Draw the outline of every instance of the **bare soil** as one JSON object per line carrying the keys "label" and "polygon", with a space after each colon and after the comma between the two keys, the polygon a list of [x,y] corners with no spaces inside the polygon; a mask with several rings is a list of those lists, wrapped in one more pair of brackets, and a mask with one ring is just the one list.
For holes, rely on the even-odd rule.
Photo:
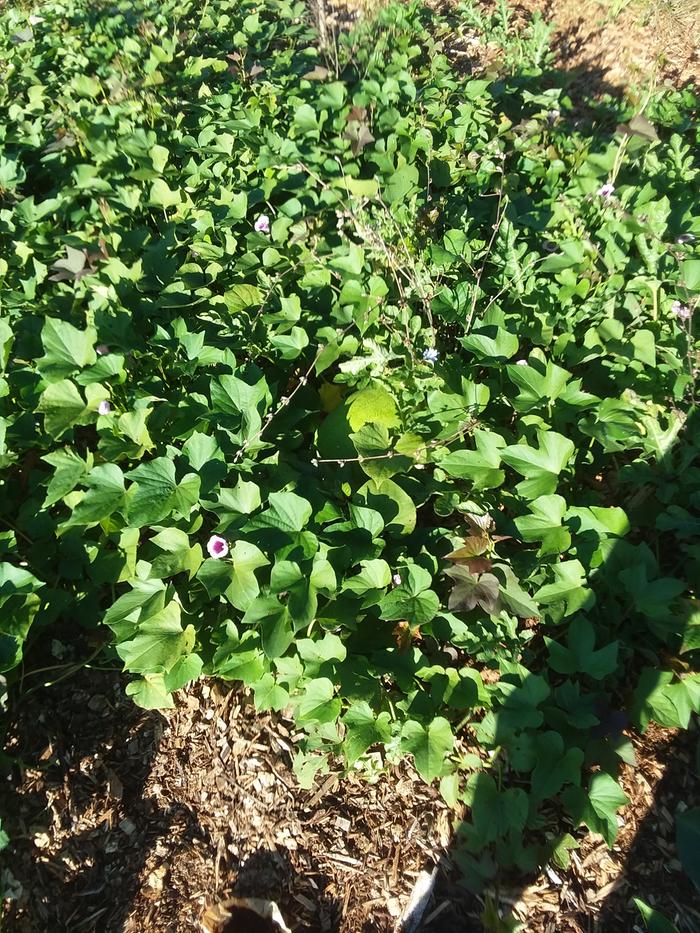
{"label": "bare soil", "polygon": [[612,0],[524,0],[516,5],[523,15],[530,18],[536,10],[555,26],[552,43],[556,66],[576,75],[584,89],[592,92],[628,90],[653,81],[678,87],[697,84],[700,74],[700,4],[695,0],[625,0],[617,3]]}

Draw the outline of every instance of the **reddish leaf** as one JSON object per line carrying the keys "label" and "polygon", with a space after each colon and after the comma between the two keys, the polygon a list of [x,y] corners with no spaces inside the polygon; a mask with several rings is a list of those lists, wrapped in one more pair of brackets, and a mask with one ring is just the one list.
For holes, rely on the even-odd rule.
{"label": "reddish leaf", "polygon": [[490,544],[490,539],[486,536],[476,536],[472,535],[464,540],[463,546],[448,554],[447,558],[456,562],[465,561],[477,556],[484,554],[488,551]]}
{"label": "reddish leaf", "polygon": [[488,558],[478,556],[476,557],[467,559],[461,563],[468,567],[469,571],[474,574],[486,573],[492,569],[492,561]]}

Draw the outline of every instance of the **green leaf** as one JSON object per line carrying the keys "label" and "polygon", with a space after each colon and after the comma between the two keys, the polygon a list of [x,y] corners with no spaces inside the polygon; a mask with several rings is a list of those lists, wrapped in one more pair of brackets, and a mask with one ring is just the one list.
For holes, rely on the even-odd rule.
{"label": "green leaf", "polygon": [[343,182],[349,193],[355,197],[364,198],[375,198],[379,192],[379,187],[377,179],[361,179],[350,176],[344,176]]}
{"label": "green leaf", "polygon": [[242,621],[244,625],[254,624],[260,633],[261,641],[264,653],[270,659],[275,659],[283,656],[295,638],[288,609],[275,596],[260,596],[252,601],[245,614]]}
{"label": "green leaf", "polygon": [[426,782],[430,782],[436,778],[442,776],[445,771],[445,758],[452,753],[454,745],[454,738],[450,724],[445,718],[437,716],[425,727],[415,720],[409,720],[404,724],[401,734],[401,750],[405,753],[412,754],[414,758],[416,769]]}
{"label": "green leaf", "polygon": [[165,586],[160,581],[152,580],[138,580],[132,585],[132,589],[118,598],[106,612],[103,619],[103,623],[112,628],[118,638],[130,637],[137,631],[139,619],[155,613],[162,609],[165,604]]}
{"label": "green leaf", "polygon": [[409,194],[413,194],[417,188],[419,181],[419,173],[417,167],[412,164],[404,164],[391,173],[389,177],[383,182],[382,189],[382,194],[385,201],[390,205],[397,204],[405,199]]}
{"label": "green leaf", "polygon": [[527,479],[516,486],[517,492],[525,498],[532,499],[552,494],[556,488],[558,476],[571,459],[575,449],[572,441],[553,431],[540,431],[537,436],[539,447],[535,448],[523,443],[506,447],[501,452],[501,459]]}
{"label": "green leaf", "polygon": [[631,802],[612,776],[602,771],[594,774],[591,778],[588,792],[578,787],[568,788],[563,795],[564,803],[570,811],[576,825],[584,823],[594,832],[601,833],[608,845],[612,846],[617,836],[618,828],[616,815],[619,808]]}
{"label": "green leaf", "polygon": [[278,684],[271,673],[266,672],[258,682],[253,687],[255,707],[259,710],[267,710],[272,709],[276,711],[282,710],[289,704],[289,695],[288,691]]}
{"label": "green leaf", "polygon": [[595,637],[593,626],[589,620],[582,616],[578,616],[571,623],[567,632],[568,649],[563,647],[545,635],[544,639],[550,654],[550,666],[556,671],[563,674],[584,673],[598,680],[614,672],[617,667],[617,658],[618,642],[615,641],[601,649],[594,651]]}
{"label": "green leaf", "polygon": [[175,465],[169,458],[160,457],[141,464],[126,476],[132,483],[127,496],[127,508],[129,524],[139,527],[156,523],[164,519],[174,512],[187,516],[198,499],[199,489],[199,478],[193,474],[186,475],[179,485],[176,481]]}
{"label": "green leaf", "polygon": [[650,933],[678,933],[677,928],[662,914],[658,911],[652,908],[640,899],[635,897],[633,900],[641,915],[644,921],[646,930]]}
{"label": "green leaf", "polygon": [[308,789],[312,788],[317,774],[327,774],[329,769],[328,764],[328,754],[321,755],[312,753],[305,753],[299,752],[294,756],[293,765],[293,771],[301,789]]}
{"label": "green leaf", "polygon": [[46,433],[56,439],[81,420],[85,414],[87,406],[75,385],[69,380],[63,380],[49,385],[41,395],[36,410],[44,414],[44,426]]}
{"label": "green leaf", "polygon": [[384,559],[362,560],[360,573],[346,580],[343,588],[362,596],[369,591],[386,588],[391,582],[392,575],[390,565]]}
{"label": "green leaf", "polygon": [[537,407],[542,403],[551,402],[563,395],[570,382],[571,375],[568,371],[557,366],[550,361],[544,364],[537,360],[535,364],[531,363],[527,365],[510,365],[506,367],[509,378],[520,390],[518,396],[512,400],[513,407],[519,412],[527,412]]}
{"label": "green leaf", "polygon": [[40,606],[39,594],[45,584],[28,571],[6,562],[0,562],[0,641],[0,671],[4,672],[10,670],[19,664],[23,655],[23,646]]}
{"label": "green leaf", "polygon": [[89,488],[83,497],[73,509],[71,517],[62,525],[62,530],[78,525],[89,525],[102,521],[123,508],[125,500],[124,475],[117,464],[108,463],[94,467],[85,480]]}
{"label": "green leaf", "polygon": [[319,127],[317,116],[315,110],[308,104],[300,104],[294,112],[294,123],[303,134],[318,133]]}
{"label": "green leaf", "polygon": [[478,360],[491,361],[510,359],[517,351],[519,346],[518,337],[501,327],[490,325],[472,331],[468,337],[460,339],[463,347],[474,355]]}
{"label": "green leaf", "polygon": [[392,395],[382,387],[370,387],[354,395],[348,402],[347,420],[353,432],[357,432],[365,425],[369,423],[379,424],[387,428],[395,427],[399,425],[396,403]]}
{"label": "green leaf", "polygon": [[524,542],[540,541],[541,545],[538,551],[538,556],[543,556],[561,553],[569,548],[571,544],[571,535],[568,529],[562,525],[562,520],[566,512],[567,506],[566,501],[563,497],[556,495],[539,497],[529,504],[530,514],[515,519],[515,524]]}
{"label": "green leaf", "polygon": [[676,845],[679,858],[685,871],[696,887],[700,890],[700,807],[693,807],[676,814]]}
{"label": "green leaf", "polygon": [[240,475],[234,489],[221,489],[215,511],[220,514],[230,513],[248,515],[255,511],[261,504],[260,488],[255,483],[246,481]]}
{"label": "green leaf", "polygon": [[552,849],[552,860],[556,866],[568,871],[570,865],[570,859],[569,852],[580,847],[572,835],[568,833],[563,833],[557,839]]}
{"label": "green leaf", "polygon": [[81,73],[74,76],[71,81],[71,86],[77,97],[88,98],[95,98],[100,94],[102,89],[99,80],[93,77]]}
{"label": "green leaf", "polygon": [[479,490],[495,488],[501,485],[505,476],[504,471],[500,469],[501,457],[501,451],[505,446],[505,442],[501,436],[484,430],[475,430],[474,435],[476,446],[476,451],[454,451],[440,460],[439,465],[448,475],[458,478],[471,480],[474,488]]}
{"label": "green leaf", "polygon": [[235,543],[230,553],[233,571],[230,587],[226,592],[227,599],[238,609],[244,612],[248,610],[259,593],[259,585],[255,574],[256,570],[269,564],[269,560],[257,546],[239,539]]}
{"label": "green leaf", "polygon": [[700,259],[684,259],[680,265],[680,270],[681,280],[686,288],[692,292],[700,292]]}
{"label": "green leaf", "polygon": [[180,204],[181,200],[179,190],[171,190],[163,178],[158,178],[154,180],[151,188],[149,198],[149,204],[164,209],[175,206]]}
{"label": "green leaf", "polygon": [[391,479],[371,480],[358,490],[358,495],[364,498],[368,506],[380,514],[387,530],[393,529],[395,534],[410,535],[415,528],[417,515],[414,503],[411,498],[398,483]]}
{"label": "green leaf", "polygon": [[165,685],[165,677],[163,673],[147,674],[127,684],[125,690],[126,695],[132,698],[138,707],[148,710],[174,708],[175,704],[172,695]]}
{"label": "green leaf", "polygon": [[152,561],[149,576],[153,578],[163,579],[177,574],[186,570],[190,580],[194,577],[202,562],[202,547],[198,544],[191,547],[188,535],[182,530],[175,528],[169,528],[160,532],[151,539],[150,543],[164,551]]}
{"label": "green leaf", "polygon": [[595,595],[586,583],[585,571],[581,563],[577,560],[568,560],[553,565],[552,570],[555,578],[553,582],[542,587],[536,595],[537,604],[549,606],[558,606],[564,615],[570,615],[581,609],[589,608],[595,603]]}
{"label": "green leaf", "polygon": [[180,620],[180,605],[173,600],[162,609],[139,624],[136,636],[117,645],[117,653],[124,663],[124,669],[129,672],[147,674],[162,672],[166,673],[173,668],[180,657],[190,652],[194,644],[195,634],[193,626],[189,625],[183,630]]}
{"label": "green leaf", "polygon": [[554,797],[566,783],[579,785],[581,777],[581,771],[584,759],[584,753],[582,749],[575,747],[564,750],[564,740],[558,732],[548,731],[536,737],[537,763],[532,773],[532,793],[536,800],[543,800]]}
{"label": "green leaf", "polygon": [[357,453],[361,458],[360,465],[364,473],[380,482],[384,479],[389,479],[395,474],[408,471],[414,462],[412,458],[398,454],[390,441],[388,430],[384,426],[373,423],[368,423],[350,436]]}
{"label": "green leaf", "polygon": [[376,716],[367,701],[355,701],[341,719],[345,728],[345,736],[343,742],[343,750],[348,766],[352,766],[372,745],[389,741],[391,734],[389,715],[386,711]]}
{"label": "green leaf", "polygon": [[540,268],[542,272],[556,272],[576,266],[582,263],[585,255],[583,245],[579,240],[568,240],[559,243],[559,252],[555,255],[547,257],[541,265]]}
{"label": "green leaf", "polygon": [[677,681],[671,672],[645,668],[642,672],[635,692],[631,712],[633,719],[643,731],[651,719],[668,728],[687,728],[692,714],[700,711],[700,697],[697,686],[700,675],[690,675]]}
{"label": "green leaf", "polygon": [[568,509],[566,513],[566,523],[571,523],[577,532],[593,531],[599,535],[622,537],[630,531],[630,523],[624,510],[618,507],[609,507],[591,506],[585,508],[573,507]]}
{"label": "green leaf", "polygon": [[335,721],[340,713],[341,705],[340,699],[334,697],[335,690],[332,682],[326,678],[316,678],[305,685],[296,705],[296,717],[298,722],[327,723]]}
{"label": "green leaf", "polygon": [[198,431],[194,431],[187,440],[183,446],[183,452],[187,458],[190,466],[192,469],[199,472],[212,460],[219,459],[223,460],[223,455],[215,438],[211,436]]}
{"label": "green leaf", "polygon": [[482,772],[478,772],[470,777],[467,786],[466,800],[472,807],[472,820],[481,845],[491,842],[510,833],[514,835],[522,831],[527,818],[528,798],[521,788],[509,788],[500,792],[492,776]]}
{"label": "green leaf", "polygon": [[504,564],[494,564],[494,570],[502,580],[500,586],[500,598],[505,607],[512,613],[522,618],[538,619],[540,614],[536,603],[523,588],[510,567]]}
{"label": "green leaf", "polygon": [[88,471],[88,464],[70,448],[64,448],[42,456],[43,460],[55,468],[55,472],[48,484],[42,508],[46,509],[60,501],[78,485],[85,477]]}
{"label": "green leaf", "polygon": [[245,284],[241,284],[233,286],[223,294],[223,301],[232,315],[251,307],[259,307],[263,299],[263,294],[257,286]]}
{"label": "green leaf", "polygon": [[199,677],[202,671],[203,663],[201,657],[194,653],[182,655],[169,672],[164,675],[164,683],[166,688],[170,693],[178,690]]}
{"label": "green leaf", "polygon": [[264,527],[276,529],[292,535],[301,532],[307,524],[312,514],[312,506],[307,500],[292,492],[273,492],[268,495],[268,508],[260,515],[255,518],[252,524],[256,528]]}
{"label": "green leaf", "polygon": [[44,376],[54,381],[60,380],[96,362],[94,346],[97,338],[96,331],[91,326],[82,331],[63,320],[46,317],[41,336],[45,355],[37,361],[37,367]]}
{"label": "green leaf", "polygon": [[440,604],[438,595],[428,588],[432,581],[430,574],[422,568],[416,565],[409,565],[402,573],[403,582],[384,596],[379,603],[380,607],[381,618],[391,621],[396,620],[405,620],[415,625],[422,625],[432,620],[437,613]]}

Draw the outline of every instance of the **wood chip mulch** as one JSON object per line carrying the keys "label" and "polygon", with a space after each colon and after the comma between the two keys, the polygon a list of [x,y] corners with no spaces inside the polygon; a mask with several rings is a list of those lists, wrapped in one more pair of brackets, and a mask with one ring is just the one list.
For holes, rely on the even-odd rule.
{"label": "wood chip mulch", "polygon": [[[428,933],[477,932],[484,901],[461,890],[449,849],[452,815],[433,788],[425,787],[408,764],[378,770],[371,782],[354,773],[340,781],[339,773],[321,776],[313,790],[300,790],[290,767],[297,734],[292,722],[279,715],[256,714],[243,692],[212,682],[202,683],[181,695],[176,709],[160,713],[139,711],[123,694],[123,681],[114,673],[86,670],[71,680],[25,697],[15,710],[6,751],[19,765],[0,791],[0,811],[12,841],[2,879],[15,896],[7,904],[3,930],[13,933],[68,931],[72,933],[169,933],[197,930],[205,908],[231,895],[276,900],[290,930],[319,933],[393,933],[420,873],[439,865],[438,883],[420,928]],[[499,887],[498,902],[534,933],[631,933],[640,922],[630,898],[638,895],[673,919],[681,933],[700,932],[700,896],[679,868],[674,846],[674,815],[678,807],[700,804],[700,783],[695,764],[699,730],[677,732],[651,726],[644,737],[633,736],[637,768],[625,767],[622,782],[632,803],[622,811],[620,833],[612,852],[599,837],[576,832],[580,845],[567,872],[551,866],[526,888]]]}
{"label": "wood chip mulch", "polygon": [[216,684],[201,684],[184,694],[175,710],[151,714],[137,709],[123,694],[123,682],[115,675],[86,671],[65,688],[32,695],[22,704],[7,750],[26,764],[14,782],[3,789],[0,805],[12,841],[11,872],[18,900],[9,901],[5,930],[137,933],[196,930],[205,905],[229,895],[260,896],[277,902],[290,930],[349,932],[392,931],[421,870],[432,870],[449,839],[451,814],[435,790],[424,785],[407,764],[379,774],[371,783],[354,774],[340,783],[338,774],[323,775],[314,790],[300,790],[290,767],[295,735],[293,724],[280,716],[258,715],[241,692]]}

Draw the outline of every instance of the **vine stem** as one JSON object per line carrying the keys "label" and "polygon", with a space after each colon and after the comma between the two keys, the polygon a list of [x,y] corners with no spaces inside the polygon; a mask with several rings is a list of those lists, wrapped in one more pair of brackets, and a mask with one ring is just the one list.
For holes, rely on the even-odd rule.
{"label": "vine stem", "polygon": [[[310,375],[322,353],[326,348],[326,344],[319,344],[317,351],[312,361],[289,394],[281,398],[278,404],[265,418],[259,430],[251,437],[246,440],[233,457],[233,463],[239,462],[251,445],[259,440],[272,421],[283,408],[288,406],[298,391],[307,384]],[[354,320],[340,332],[342,338],[355,324]]]}
{"label": "vine stem", "polygon": [[[502,164],[500,169],[501,179],[497,195],[498,199],[496,213],[496,219],[493,225],[492,233],[481,265],[476,275],[472,302],[471,306],[464,329],[467,334],[470,332],[474,317],[478,300],[481,281],[496,238],[500,229],[505,213],[504,196],[505,166]],[[504,152],[502,157],[505,158]]]}
{"label": "vine stem", "polygon": [[311,459],[311,465],[316,466],[323,464],[334,464],[342,466],[348,463],[360,463],[393,458],[397,456],[410,456],[415,460],[421,455],[438,446],[446,446],[458,439],[463,438],[465,434],[470,433],[479,422],[475,419],[470,419],[461,426],[454,434],[443,440],[434,439],[414,450],[412,454],[403,455],[395,450],[390,450],[383,454],[373,455],[360,455],[356,457],[338,458],[323,458],[315,457]]}

